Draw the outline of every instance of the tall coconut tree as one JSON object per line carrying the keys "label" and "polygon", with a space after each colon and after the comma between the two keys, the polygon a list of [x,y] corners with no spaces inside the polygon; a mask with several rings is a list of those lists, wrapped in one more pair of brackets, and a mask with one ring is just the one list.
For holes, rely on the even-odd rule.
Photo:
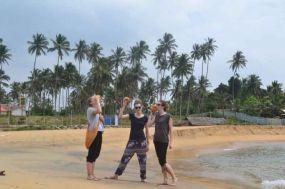
{"label": "tall coconut tree", "polygon": [[155,102],[156,92],[156,84],[153,78],[149,78],[145,81],[143,81],[141,87],[139,91],[139,97],[142,101],[146,103],[146,108],[148,107]]}
{"label": "tall coconut tree", "polygon": [[117,89],[118,77],[119,71],[119,67],[124,65],[124,64],[126,60],[126,54],[123,49],[122,47],[118,47],[114,50],[111,50],[112,54],[110,58],[111,58],[111,61],[115,69],[115,75],[116,73],[115,78],[116,76],[115,81],[115,102],[116,100],[115,107],[115,112],[117,109],[117,100],[118,102]]}
{"label": "tall coconut tree", "polygon": [[130,51],[128,53],[128,59],[130,62],[131,66],[135,66],[137,64],[141,64],[143,60],[147,58],[147,54],[150,52],[149,47],[145,41],[138,41],[135,46],[131,47],[130,46]]}
{"label": "tall coconut tree", "polygon": [[192,51],[190,52],[192,60],[193,60],[193,71],[194,73],[195,65],[196,61],[199,61],[201,57],[201,49],[199,44],[195,43],[192,48]]}
{"label": "tall coconut tree", "polygon": [[[176,50],[177,47],[176,42],[172,34],[168,33],[165,33],[161,39],[158,39],[159,45],[160,50],[161,48],[162,54],[162,58],[161,60],[158,68],[162,73],[161,82],[166,77],[165,72],[168,68],[171,68],[171,75],[172,73],[172,65],[170,65],[170,58],[175,58],[170,56],[173,55],[175,56],[176,55],[171,53]],[[162,91],[160,91],[160,100],[162,97]],[[159,83],[162,84],[162,82]],[[162,87],[159,88],[162,89]]]}
{"label": "tall coconut tree", "polygon": [[153,63],[156,68],[157,72],[157,79],[156,77],[157,81],[156,80],[157,84],[157,88],[158,86],[157,93],[157,98],[159,97],[161,93],[159,89],[160,88],[159,85],[159,73],[160,75],[159,65],[161,65],[164,60],[163,61],[164,57],[163,54],[163,50],[159,45],[158,47],[156,47],[155,51],[152,55],[153,57]]}
{"label": "tall coconut tree", "polygon": [[93,69],[99,62],[100,57],[103,55],[102,52],[103,49],[100,44],[99,44],[95,42],[94,42],[92,43],[91,43],[88,50],[87,56],[88,62],[92,65]]}
{"label": "tall coconut tree", "polygon": [[[238,70],[243,68],[246,67],[247,61],[242,51],[237,51],[233,56],[231,60],[228,61],[229,65],[230,63],[230,68],[233,72],[233,77],[235,78],[236,75]],[[232,91],[233,103],[234,101],[234,83],[233,86]],[[234,82],[234,79],[233,80]]]}
{"label": "tall coconut tree", "polygon": [[144,59],[147,59],[147,54],[150,52],[149,47],[146,42],[141,40],[142,41],[137,42],[136,45],[137,50],[137,54],[136,58],[138,63],[141,64]]}
{"label": "tall coconut tree", "polygon": [[206,75],[206,79],[208,78],[209,64],[210,61],[212,56],[213,56],[215,52],[218,47],[215,43],[217,42],[212,38],[207,38],[205,44],[207,59],[207,66]]}
{"label": "tall coconut tree", "polygon": [[[36,65],[37,57],[43,54],[44,55],[46,55],[46,51],[48,50],[48,44],[49,44],[45,36],[42,34],[37,33],[31,37],[33,38],[32,41],[28,41],[27,43],[29,44],[28,51],[31,55],[35,54],[33,69],[32,80],[33,83],[35,80],[35,75]],[[33,103],[35,104],[34,100],[35,100],[33,96]],[[34,91],[33,94],[35,94]]]}
{"label": "tall coconut tree", "polygon": [[51,39],[52,43],[53,46],[47,50],[49,51],[47,52],[52,52],[56,51],[58,56],[57,61],[57,65],[59,65],[59,61],[62,60],[63,56],[65,55],[69,55],[70,47],[70,43],[64,35],[60,34],[57,34],[59,35],[56,35],[56,39],[55,40]]}
{"label": "tall coconut tree", "polygon": [[75,51],[74,58],[74,59],[78,61],[78,70],[80,76],[81,73],[81,68],[80,70],[82,61],[86,59],[88,51],[88,46],[85,41],[86,40],[80,40],[79,42],[75,44],[76,48],[72,50]]}
{"label": "tall coconut tree", "polygon": [[162,39],[158,39],[158,41],[160,46],[163,50],[166,56],[166,52],[167,53],[170,55],[176,48],[177,47],[176,42],[172,34],[168,33],[165,33]]}
{"label": "tall coconut tree", "polygon": [[[187,79],[192,75],[193,71],[193,63],[189,56],[186,54],[181,54],[179,57],[177,64],[173,72],[173,76],[174,76],[179,79],[181,79],[182,85],[181,83],[182,88],[184,84],[184,78],[188,78]],[[183,92],[181,88],[180,93],[181,91],[180,98],[180,118],[181,120],[182,108],[182,98]]]}
{"label": "tall coconut tree", "polygon": [[[47,52],[52,52],[56,51],[58,56],[57,61],[57,69],[59,65],[59,61],[62,60],[64,55],[69,55],[70,47],[70,43],[64,35],[60,34],[56,35],[56,40],[51,39],[53,46],[47,50],[49,51]],[[59,87],[60,80],[61,80],[59,76],[59,71],[57,70],[55,70],[55,92],[57,92],[53,95],[57,95],[58,91],[60,95],[61,89],[57,87]],[[60,96],[59,97],[59,102],[60,100]],[[56,111],[56,107],[55,105],[55,109]],[[56,98],[55,99],[56,101]],[[60,102],[59,103],[60,105]]]}
{"label": "tall coconut tree", "polygon": [[35,72],[36,66],[37,57],[43,54],[44,55],[46,55],[46,51],[48,50],[48,43],[49,45],[47,38],[42,34],[41,34],[38,33],[32,36],[32,41],[28,41],[27,43],[29,44],[28,51],[31,55],[35,55],[34,61],[34,65],[33,69]]}

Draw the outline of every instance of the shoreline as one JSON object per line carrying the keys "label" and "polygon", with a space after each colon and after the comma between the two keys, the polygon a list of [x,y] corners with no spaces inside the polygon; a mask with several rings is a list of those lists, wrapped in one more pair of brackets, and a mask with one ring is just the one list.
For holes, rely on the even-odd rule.
{"label": "shoreline", "polygon": [[[56,188],[77,188],[83,187],[87,189],[95,187],[98,188],[124,188],[129,189],[134,187],[138,188],[156,188],[161,179],[161,174],[155,154],[153,144],[151,143],[148,155],[148,181],[151,182],[146,185],[139,183],[138,167],[136,157],[131,161],[120,181],[103,180],[99,182],[89,182],[85,180],[85,159],[86,151],[84,148],[84,143],[85,129],[80,130],[22,131],[0,132],[0,149],[1,153],[0,162],[0,168],[6,170],[8,176],[0,178],[0,187],[6,189],[11,189],[16,187],[34,189],[41,188],[46,189],[51,187]],[[176,127],[174,131],[174,150],[169,151],[168,156],[168,161],[172,163],[180,159],[194,158],[200,155],[206,155],[228,147],[237,142],[241,143],[262,142],[285,142],[285,127],[273,126],[206,126],[204,127]],[[99,176],[102,177],[112,174],[120,159],[129,136],[129,128],[107,128],[104,135],[102,151],[97,163],[96,168]],[[238,184],[202,177],[194,177],[182,174],[173,166],[178,173],[179,183],[175,188],[183,188],[216,189],[220,188],[225,189],[239,189],[245,187]],[[153,127],[150,132],[153,133]]]}

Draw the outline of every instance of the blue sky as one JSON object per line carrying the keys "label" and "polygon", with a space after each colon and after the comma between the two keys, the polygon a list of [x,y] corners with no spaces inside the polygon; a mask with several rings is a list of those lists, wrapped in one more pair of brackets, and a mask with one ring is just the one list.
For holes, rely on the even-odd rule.
{"label": "blue sky", "polygon": [[[9,48],[13,56],[9,66],[4,66],[5,71],[10,75],[12,81],[25,81],[33,67],[33,57],[27,53],[27,41],[31,39],[33,34],[42,33],[49,38],[55,38],[56,34],[60,33],[66,36],[73,46],[80,39],[85,39],[88,43],[95,42],[99,43],[103,46],[105,55],[109,55],[111,50],[121,45],[126,51],[139,40],[145,40],[153,51],[157,44],[157,39],[162,37],[165,32],[173,34],[179,47],[178,53],[190,53],[193,43],[201,43],[208,37],[214,37],[219,47],[210,64],[209,78],[214,88],[221,82],[226,82],[231,75],[227,62],[237,50],[243,51],[248,61],[247,68],[241,71],[240,75],[244,77],[254,73],[260,76],[265,86],[276,80],[284,84],[285,56],[284,49],[285,39],[285,0],[279,0],[59,0],[24,0],[0,0],[0,37]],[[49,55],[38,58],[37,68],[52,67],[56,64],[56,53],[49,53]],[[150,77],[155,77],[156,73],[150,57],[144,64]],[[90,67],[85,61],[82,67],[83,72],[87,73]],[[200,76],[201,67],[199,63],[195,68],[195,75]],[[69,57],[64,57],[63,62],[73,61],[73,54]]]}

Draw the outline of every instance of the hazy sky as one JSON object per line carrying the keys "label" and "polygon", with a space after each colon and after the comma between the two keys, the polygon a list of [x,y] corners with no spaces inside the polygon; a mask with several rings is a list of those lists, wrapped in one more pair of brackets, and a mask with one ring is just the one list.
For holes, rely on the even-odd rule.
{"label": "hazy sky", "polygon": [[[27,53],[27,41],[31,39],[33,34],[42,33],[49,38],[55,38],[56,34],[61,33],[67,37],[72,46],[81,39],[85,39],[88,43],[97,42],[103,46],[105,55],[109,55],[111,50],[119,46],[124,47],[126,51],[139,40],[145,40],[153,51],[157,44],[157,39],[162,37],[165,32],[173,34],[179,47],[177,52],[190,53],[193,43],[201,43],[208,37],[212,37],[217,41],[218,49],[210,64],[209,78],[214,88],[221,82],[226,82],[231,75],[227,62],[237,50],[243,51],[248,61],[247,68],[240,73],[243,77],[254,73],[260,76],[264,85],[269,85],[273,79],[285,84],[284,72],[285,68],[285,0],[279,0],[24,0],[0,0],[0,37],[9,48],[13,56],[9,66],[4,66],[5,71],[10,75],[12,81],[24,81],[32,70],[34,57]],[[52,67],[56,64],[56,53],[49,53],[47,56],[38,57],[37,68]],[[144,64],[150,76],[155,77],[155,71],[150,57]],[[90,65],[85,61],[82,67],[84,73],[88,72]],[[195,67],[195,75],[200,76],[201,69],[200,64]],[[73,54],[69,57],[64,57],[63,62],[73,61]]]}

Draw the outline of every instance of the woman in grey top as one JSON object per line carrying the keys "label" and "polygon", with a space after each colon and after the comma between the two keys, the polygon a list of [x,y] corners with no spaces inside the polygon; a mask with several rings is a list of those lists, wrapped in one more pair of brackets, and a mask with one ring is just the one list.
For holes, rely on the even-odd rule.
{"label": "woman in grey top", "polygon": [[[162,184],[165,185],[176,185],[178,179],[177,179],[171,166],[166,160],[167,149],[173,149],[173,121],[170,115],[166,112],[168,107],[167,103],[162,100],[157,103],[158,109],[158,113],[155,113],[155,115],[151,115],[150,118],[149,124],[153,125],[154,123],[155,125],[154,142],[155,149],[159,162],[161,166],[164,179]],[[168,180],[168,174],[171,176],[172,180],[170,183]]]}
{"label": "woman in grey top", "polygon": [[86,166],[87,170],[87,179],[96,181],[100,180],[99,178],[95,176],[94,171],[95,162],[98,157],[99,157],[101,149],[102,143],[102,137],[104,130],[104,124],[103,126],[104,121],[104,117],[100,114],[101,112],[100,96],[96,96],[94,95],[88,99],[88,104],[89,106],[87,110],[88,128],[86,128],[90,131],[91,131],[97,127],[98,127],[98,131],[96,136],[93,140],[91,144],[88,148],[88,154],[86,158],[87,164]]}

